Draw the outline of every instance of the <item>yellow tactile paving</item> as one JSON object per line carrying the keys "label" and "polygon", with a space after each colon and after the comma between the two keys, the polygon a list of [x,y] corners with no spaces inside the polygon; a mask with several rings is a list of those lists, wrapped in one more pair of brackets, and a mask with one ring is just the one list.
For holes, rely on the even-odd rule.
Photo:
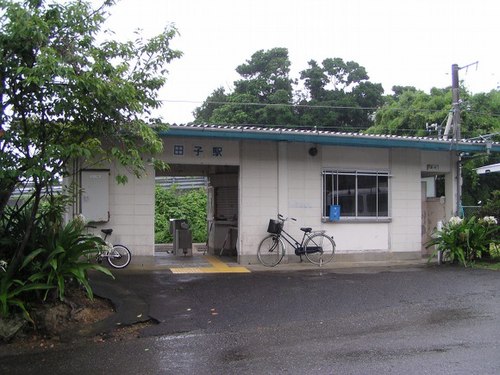
{"label": "yellow tactile paving", "polygon": [[238,266],[230,267],[226,264],[218,259],[212,256],[205,256],[207,260],[211,265],[210,267],[192,267],[170,268],[171,272],[175,274],[185,274],[208,273],[251,273],[247,268]]}

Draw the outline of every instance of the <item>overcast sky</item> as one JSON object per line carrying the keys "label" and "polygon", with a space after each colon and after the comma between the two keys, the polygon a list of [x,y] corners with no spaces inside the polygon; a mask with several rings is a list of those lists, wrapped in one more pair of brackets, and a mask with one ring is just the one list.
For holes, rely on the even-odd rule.
{"label": "overcast sky", "polygon": [[391,93],[392,85],[409,85],[428,92],[433,87],[443,88],[451,85],[451,66],[455,63],[461,67],[479,61],[479,65],[460,70],[460,78],[472,92],[487,92],[500,86],[500,49],[498,41],[500,34],[500,0],[260,0],[120,0],[111,10],[111,15],[106,26],[115,31],[120,39],[133,39],[133,31],[140,28],[145,36],[151,36],[162,31],[166,24],[174,24],[180,33],[173,41],[173,48],[183,51],[183,57],[170,64],[168,80],[165,89],[161,93],[161,99],[165,100],[161,113],[165,121],[171,123],[186,123],[193,120],[192,112],[212,91],[221,86],[231,91],[233,82],[240,78],[234,69],[249,59],[254,52],[279,47],[287,47],[292,65],[292,77],[298,77],[298,72],[306,68],[309,60],[313,59],[319,62],[328,57],[355,61],[366,68],[371,82],[382,84],[386,93]]}

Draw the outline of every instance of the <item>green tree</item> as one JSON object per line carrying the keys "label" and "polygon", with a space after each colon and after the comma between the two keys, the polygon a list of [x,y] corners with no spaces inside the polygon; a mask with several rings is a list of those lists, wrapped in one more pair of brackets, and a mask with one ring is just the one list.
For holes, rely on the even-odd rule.
{"label": "green tree", "polygon": [[292,107],[293,101],[293,81],[289,76],[291,64],[288,55],[288,50],[284,48],[275,48],[267,51],[261,50],[254,53],[246,63],[239,65],[236,70],[242,78],[234,82],[234,92],[226,94],[222,88],[215,90],[205,101],[202,105],[194,111],[195,123],[242,124],[285,125],[292,123],[294,116]]}
{"label": "green tree", "polygon": [[[493,90],[488,93],[480,93],[472,95],[467,95],[461,106],[461,124],[462,136],[466,138],[471,138],[500,132],[500,90]],[[500,140],[500,136],[498,136],[494,139]]]}
{"label": "green tree", "polygon": [[307,93],[299,103],[299,110],[300,124],[304,126],[331,127],[352,130],[365,129],[373,124],[371,117],[375,109],[382,105],[383,87],[379,84],[371,83],[365,68],[353,61],[345,61],[340,58],[326,58],[320,65],[314,60],[309,61],[309,68],[300,73]]}
{"label": "green tree", "polygon": [[[0,216],[4,219],[6,205],[15,189],[23,189],[29,184],[34,186],[25,203],[17,206],[19,210],[29,206],[30,211],[22,232],[22,237],[8,255],[8,267],[1,283],[11,278],[19,268],[29,248],[39,215],[40,203],[45,195],[51,195],[54,182],[68,174],[69,163],[76,159],[91,159],[95,162],[98,154],[105,162],[115,160],[138,176],[145,170],[144,161],[162,149],[162,143],[152,126],[160,122],[152,116],[152,111],[160,106],[158,91],[165,83],[166,65],[173,59],[180,57],[181,53],[170,48],[170,42],[177,32],[168,26],[163,33],[148,40],[138,37],[135,41],[121,42],[110,40],[98,41],[97,37],[103,35],[101,27],[114,0],[106,0],[100,8],[94,10],[89,2],[73,0],[64,3],[39,0],[0,0],[0,166]],[[0,238],[11,232],[6,218]],[[119,176],[119,182],[126,182],[125,177]]]}
{"label": "green tree", "polygon": [[385,97],[385,104],[376,113],[374,125],[367,130],[371,133],[427,136],[426,124],[434,124],[442,125],[443,131],[446,119],[451,107],[451,90],[433,88],[429,94],[411,87],[394,86],[393,89],[394,95]]}
{"label": "green tree", "polygon": [[[368,131],[372,133],[429,136],[426,125],[434,124],[441,125],[443,132],[447,117],[452,107],[452,94],[450,88],[432,88],[429,94],[412,87],[394,86],[392,89],[394,94],[386,96],[384,105],[376,112],[375,123]],[[460,93],[461,101],[461,132],[463,138],[470,138],[500,132],[500,91],[494,90],[489,93],[472,94],[463,88]],[[430,135],[437,136],[437,131]]]}
{"label": "green tree", "polygon": [[196,123],[241,124],[253,124],[273,126],[308,126],[364,129],[371,125],[373,109],[381,105],[383,90],[381,85],[369,82],[365,68],[352,61],[344,62],[341,58],[325,59],[320,66],[315,60],[309,61],[309,68],[301,72],[299,76],[305,90],[293,90],[299,80],[290,77],[290,62],[287,48],[275,48],[267,51],[261,50],[254,53],[250,59],[235,69],[243,78],[234,82],[234,91],[228,94],[221,88],[214,91],[194,113]]}
{"label": "green tree", "polygon": [[193,113],[197,123],[210,122],[214,113],[215,109],[220,108],[222,104],[228,101],[228,96],[225,92],[224,88],[220,87],[213,91],[207,98],[201,106],[196,108]]}

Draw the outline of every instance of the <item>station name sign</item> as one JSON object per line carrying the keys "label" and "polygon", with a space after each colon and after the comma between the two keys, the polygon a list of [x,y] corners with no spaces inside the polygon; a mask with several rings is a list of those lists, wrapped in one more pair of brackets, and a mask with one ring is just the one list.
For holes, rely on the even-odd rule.
{"label": "station name sign", "polygon": [[223,157],[224,153],[224,147],[221,145],[216,146],[194,145],[187,146],[183,144],[175,144],[173,147],[173,156],[186,156],[186,155],[195,157],[200,158],[204,158],[208,156],[215,158],[219,158]]}
{"label": "station name sign", "polygon": [[186,139],[181,138],[177,139],[168,139],[164,141],[164,156],[167,163],[195,164],[234,165],[239,165],[239,143],[234,141],[211,139]]}

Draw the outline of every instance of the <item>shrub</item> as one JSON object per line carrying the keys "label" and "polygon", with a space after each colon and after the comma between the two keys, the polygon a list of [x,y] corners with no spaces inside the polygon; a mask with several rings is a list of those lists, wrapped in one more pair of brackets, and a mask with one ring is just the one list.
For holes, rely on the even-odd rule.
{"label": "shrub", "polygon": [[[97,264],[90,263],[89,259],[98,253],[99,248],[106,245],[101,237],[90,235],[84,233],[85,220],[78,216],[64,226],[60,231],[56,231],[53,236],[48,236],[45,245],[31,254],[31,259],[34,260],[38,258],[42,258],[38,271],[30,276],[29,280],[43,282],[56,292],[55,294],[62,302],[65,298],[66,284],[74,281],[83,286],[85,289],[89,298],[93,299],[93,293],[88,281],[87,272],[90,270],[98,270],[112,277],[112,275],[109,270]],[[44,300],[48,297],[46,292]]]}
{"label": "shrub", "polygon": [[25,219],[31,214],[31,208],[29,204],[22,207],[7,208],[0,221],[0,317],[6,318],[17,312],[21,312],[25,319],[32,322],[29,303],[36,303],[49,298],[55,298],[64,299],[67,285],[72,283],[84,286],[90,299],[94,296],[88,281],[87,272],[92,269],[100,271],[112,276],[109,270],[99,265],[90,263],[88,256],[97,252],[99,247],[103,245],[103,241],[100,237],[85,234],[85,223],[80,216],[63,226],[62,219],[65,199],[55,197],[44,202],[35,220],[36,224],[32,232],[24,255],[20,262],[12,262],[16,247],[23,237],[28,220]]}
{"label": "shrub", "polygon": [[457,262],[465,266],[471,265],[477,259],[479,259],[488,254],[489,256],[490,249],[496,248],[498,241],[495,234],[498,228],[497,220],[494,217],[488,216],[481,219],[474,217],[467,219],[462,219],[458,217],[453,217],[443,226],[442,230],[436,232],[433,239],[426,244],[427,248],[436,244],[436,250],[430,257],[435,257],[438,251],[446,252],[452,262]]}
{"label": "shrub", "polygon": [[489,249],[489,254],[492,259],[500,259],[500,243],[491,243]]}
{"label": "shrub", "polygon": [[500,190],[497,190],[492,193],[491,198],[487,200],[485,204],[481,207],[480,211],[480,215],[483,216],[491,216],[495,217],[497,221],[500,220]]}
{"label": "shrub", "polygon": [[155,192],[155,243],[168,243],[172,242],[172,236],[170,232],[170,219],[186,219],[192,232],[194,242],[206,242],[207,236],[207,197],[206,190],[202,188],[193,190],[183,191],[178,190],[175,185],[168,189],[157,186]]}

